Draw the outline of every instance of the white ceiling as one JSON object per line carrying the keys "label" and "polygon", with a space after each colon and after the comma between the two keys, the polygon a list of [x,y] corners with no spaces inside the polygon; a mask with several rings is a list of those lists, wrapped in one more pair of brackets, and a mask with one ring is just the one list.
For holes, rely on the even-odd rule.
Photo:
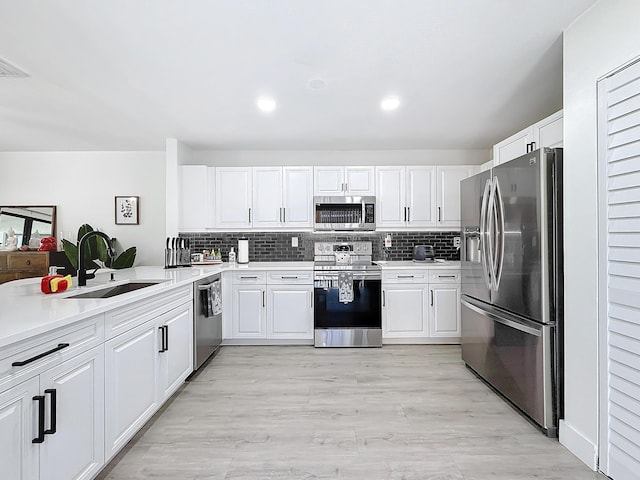
{"label": "white ceiling", "polygon": [[[595,0],[13,0],[0,0],[0,56],[30,73],[30,78],[16,79],[0,78],[0,151],[43,150],[163,150],[167,136],[179,139],[196,149],[483,149],[562,107],[562,31]],[[254,104],[260,93],[275,96],[279,108],[271,114],[259,113]],[[378,107],[382,97],[392,93],[401,97],[400,109],[386,114]],[[307,85],[312,78],[326,81],[326,89],[314,90]]]}

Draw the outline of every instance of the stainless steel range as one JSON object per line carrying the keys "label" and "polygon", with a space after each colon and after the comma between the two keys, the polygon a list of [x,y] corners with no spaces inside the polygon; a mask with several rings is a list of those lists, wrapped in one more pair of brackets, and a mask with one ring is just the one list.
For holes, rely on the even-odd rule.
{"label": "stainless steel range", "polygon": [[314,248],[314,317],[315,347],[382,347],[381,317],[381,270],[379,266],[372,263],[372,242],[316,242]]}

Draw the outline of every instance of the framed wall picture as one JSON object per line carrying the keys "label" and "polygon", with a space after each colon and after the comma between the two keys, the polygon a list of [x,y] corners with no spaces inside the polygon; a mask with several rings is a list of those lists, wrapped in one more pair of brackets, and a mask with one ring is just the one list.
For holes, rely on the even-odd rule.
{"label": "framed wall picture", "polygon": [[115,223],[118,225],[135,225],[139,224],[139,196],[115,196]]}

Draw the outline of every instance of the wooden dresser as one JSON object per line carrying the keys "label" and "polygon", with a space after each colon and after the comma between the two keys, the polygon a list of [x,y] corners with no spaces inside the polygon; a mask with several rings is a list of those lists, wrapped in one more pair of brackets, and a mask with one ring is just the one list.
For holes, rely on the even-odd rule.
{"label": "wooden dresser", "polygon": [[29,251],[25,252],[19,251],[0,251],[0,284],[13,280],[25,278],[46,276],[48,274],[49,262],[49,252]]}

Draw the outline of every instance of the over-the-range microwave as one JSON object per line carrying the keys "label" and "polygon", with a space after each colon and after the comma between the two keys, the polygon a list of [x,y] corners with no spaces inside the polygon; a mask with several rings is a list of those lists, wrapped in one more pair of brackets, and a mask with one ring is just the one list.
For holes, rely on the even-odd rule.
{"label": "over-the-range microwave", "polygon": [[375,196],[316,196],[314,199],[314,231],[372,231],[376,229],[375,210]]}

